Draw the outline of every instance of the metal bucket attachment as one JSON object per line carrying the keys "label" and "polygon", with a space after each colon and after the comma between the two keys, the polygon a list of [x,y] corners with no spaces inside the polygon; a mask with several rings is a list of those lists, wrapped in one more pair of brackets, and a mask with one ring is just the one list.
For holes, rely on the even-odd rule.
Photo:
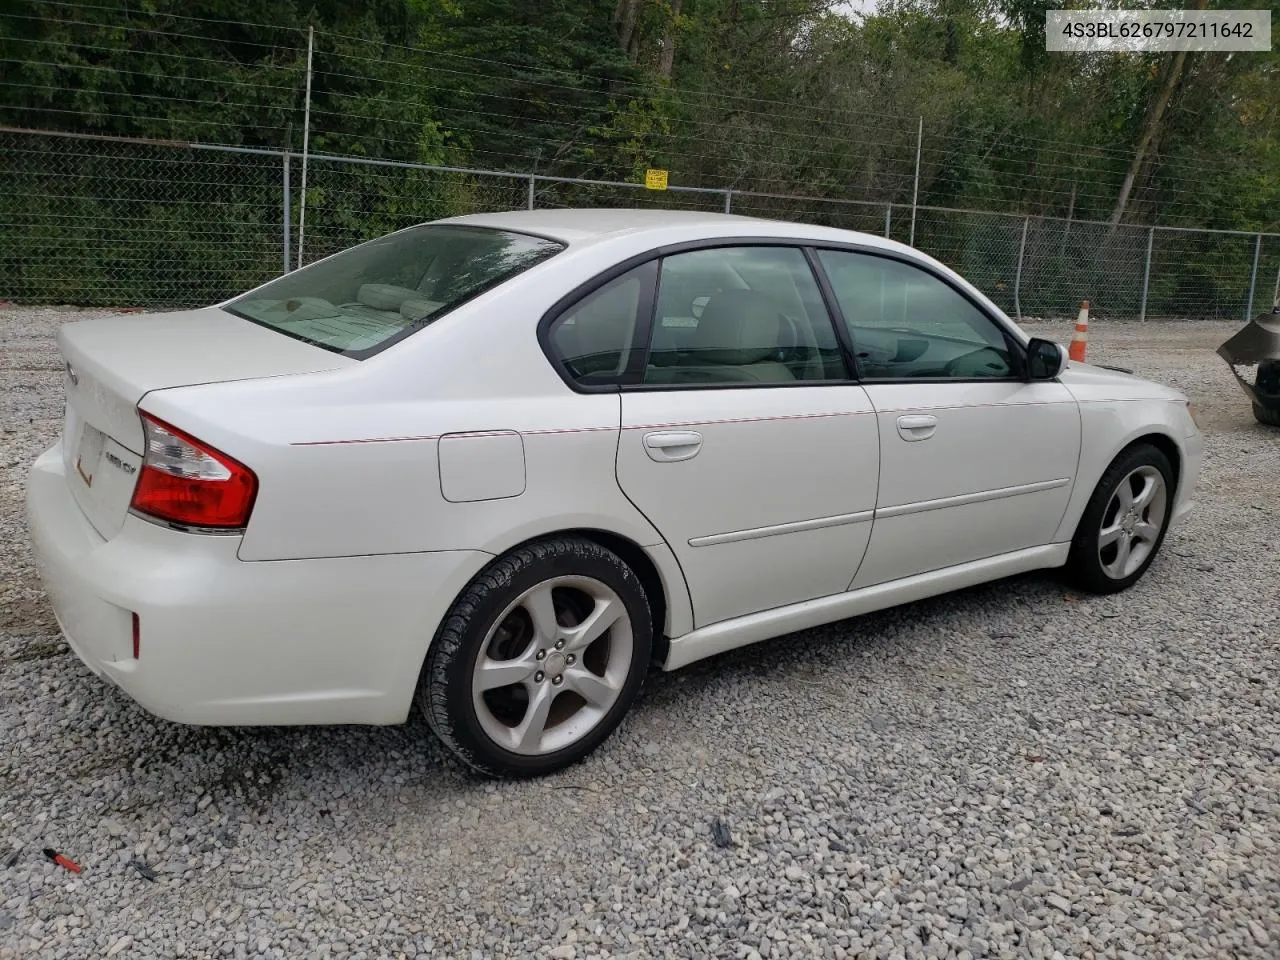
{"label": "metal bucket attachment", "polygon": [[1269,313],[1260,314],[1218,348],[1217,352],[1228,364],[1242,389],[1253,403],[1255,415],[1260,422],[1280,426],[1280,304]]}

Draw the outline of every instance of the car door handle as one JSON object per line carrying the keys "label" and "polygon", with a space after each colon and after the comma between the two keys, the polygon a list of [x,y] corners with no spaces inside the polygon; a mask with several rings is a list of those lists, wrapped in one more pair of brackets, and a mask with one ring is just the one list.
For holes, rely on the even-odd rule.
{"label": "car door handle", "polygon": [[936,429],[937,421],[936,417],[929,415],[908,415],[897,418],[898,433],[906,441],[918,441],[927,439],[933,435]]}
{"label": "car door handle", "polygon": [[650,458],[659,462],[670,462],[690,459],[699,452],[703,439],[701,434],[693,431],[681,431],[679,432],[656,432],[646,434],[643,439],[645,449]]}

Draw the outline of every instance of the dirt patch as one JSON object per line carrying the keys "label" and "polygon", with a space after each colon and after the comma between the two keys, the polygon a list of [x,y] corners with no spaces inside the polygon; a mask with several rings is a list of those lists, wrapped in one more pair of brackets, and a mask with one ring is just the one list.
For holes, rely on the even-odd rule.
{"label": "dirt patch", "polygon": [[32,598],[22,597],[5,602],[0,609],[0,629],[16,636],[27,636],[46,633],[57,627],[47,600],[43,597]]}
{"label": "dirt patch", "polygon": [[49,643],[34,643],[28,644],[9,654],[4,660],[11,663],[47,660],[71,654],[69,649],[63,642],[53,642]]}

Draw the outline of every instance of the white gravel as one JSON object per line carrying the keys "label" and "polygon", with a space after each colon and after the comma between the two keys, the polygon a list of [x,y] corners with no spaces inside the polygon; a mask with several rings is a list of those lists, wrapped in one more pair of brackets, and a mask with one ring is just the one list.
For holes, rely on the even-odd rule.
{"label": "white gravel", "polygon": [[[632,717],[590,761],[551,780],[499,784],[474,780],[443,754],[419,719],[405,728],[211,730],[159,722],[92,676],[61,643],[32,565],[20,508],[27,466],[56,436],[63,408],[52,331],[75,310],[0,308],[0,529],[8,543],[0,570],[0,958],[27,957],[679,957],[1275,957],[1280,955],[1280,707],[1276,678],[1280,595],[1280,432],[1259,427],[1214,349],[1238,324],[1093,324],[1090,358],[1136,368],[1190,392],[1208,426],[1208,460],[1197,511],[1135,590],[1112,598],[1075,597],[1051,575],[1025,577],[764,643],[650,682]],[[40,849],[52,846],[84,866],[76,876],[44,860]],[[716,844],[715,819],[728,826],[729,846]],[[1063,339],[1070,326],[1038,326]]]}

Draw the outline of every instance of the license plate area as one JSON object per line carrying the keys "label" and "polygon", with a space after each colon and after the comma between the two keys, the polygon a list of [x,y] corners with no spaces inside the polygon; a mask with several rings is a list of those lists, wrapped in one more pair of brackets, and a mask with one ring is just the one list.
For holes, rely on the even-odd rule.
{"label": "license plate area", "polygon": [[105,440],[104,433],[86,422],[82,426],[75,463],[76,470],[87,488],[92,486],[101,461]]}

